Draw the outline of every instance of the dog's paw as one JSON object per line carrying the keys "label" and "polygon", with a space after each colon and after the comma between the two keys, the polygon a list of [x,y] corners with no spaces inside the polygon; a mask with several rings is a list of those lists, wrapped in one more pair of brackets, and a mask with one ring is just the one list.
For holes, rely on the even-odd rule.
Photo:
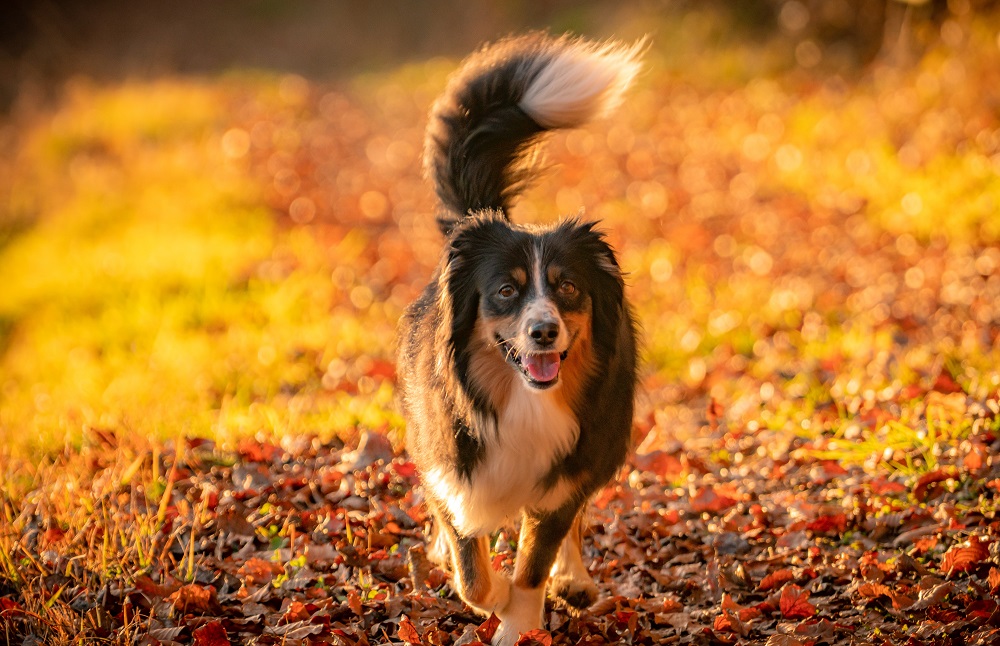
{"label": "dog's paw", "polygon": [[550,591],[553,596],[566,604],[572,610],[581,610],[590,606],[597,600],[598,589],[595,583],[590,578],[582,579],[564,575],[553,577],[550,581]]}
{"label": "dog's paw", "polygon": [[514,646],[518,640],[521,634],[534,630],[537,626],[533,627],[528,625],[518,626],[509,620],[501,620],[500,626],[494,634],[491,644],[493,646]]}
{"label": "dog's paw", "polygon": [[521,634],[543,627],[544,591],[542,587],[530,589],[512,585],[510,589],[510,596],[507,604],[497,615],[500,619],[500,625],[492,640],[492,646],[513,646]]}

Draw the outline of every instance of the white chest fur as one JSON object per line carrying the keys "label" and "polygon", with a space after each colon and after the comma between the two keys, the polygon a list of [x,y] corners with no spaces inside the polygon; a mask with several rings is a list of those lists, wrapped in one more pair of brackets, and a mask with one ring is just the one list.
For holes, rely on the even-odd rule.
{"label": "white chest fur", "polygon": [[484,431],[485,454],[483,460],[476,466],[470,483],[453,471],[436,468],[425,474],[425,482],[439,500],[445,502],[452,517],[455,528],[464,535],[483,535],[495,530],[525,507],[545,508],[549,505],[557,506],[565,497],[565,486],[558,486],[549,493],[542,489],[541,482],[549,472],[556,458],[567,454],[578,439],[579,427],[576,418],[555,389],[542,392],[532,391],[527,385],[518,383],[513,389],[506,406],[498,415],[496,433],[491,427]]}

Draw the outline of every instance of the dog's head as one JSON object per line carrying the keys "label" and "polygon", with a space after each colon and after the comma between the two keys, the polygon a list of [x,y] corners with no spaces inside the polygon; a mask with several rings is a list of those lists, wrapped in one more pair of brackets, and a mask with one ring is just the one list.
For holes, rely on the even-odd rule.
{"label": "dog's head", "polygon": [[[441,277],[450,317],[450,343],[460,375],[466,373],[480,390],[491,388],[486,382],[516,376],[531,389],[541,391],[557,386],[568,369],[584,370],[613,347],[623,308],[623,278],[612,249],[592,223],[569,220],[550,228],[536,230],[512,225],[498,214],[486,214],[467,219],[452,235],[450,248]],[[585,375],[566,376],[581,381]]]}

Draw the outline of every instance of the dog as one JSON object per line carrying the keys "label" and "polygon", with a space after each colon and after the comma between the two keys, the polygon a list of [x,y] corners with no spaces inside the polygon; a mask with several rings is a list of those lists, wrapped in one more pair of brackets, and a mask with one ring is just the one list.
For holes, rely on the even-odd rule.
{"label": "dog", "polygon": [[[636,326],[624,293],[624,277],[614,251],[594,223],[571,218],[543,228],[515,225],[507,218],[513,201],[537,173],[531,149],[548,131],[579,126],[616,108],[639,68],[643,42],[631,46],[533,34],[504,40],[480,50],[466,60],[432,108],[425,142],[424,166],[443,207],[437,222],[448,243],[430,283],[402,317],[398,365],[408,449],[419,471],[435,531],[428,554],[450,568],[457,594],[476,611],[501,619],[493,644],[512,645],[521,633],[542,627],[546,589],[577,609],[594,603],[598,591],[581,557],[581,514],[587,500],[613,477],[624,462],[629,448],[637,365]],[[488,539],[492,532],[521,517],[514,576],[509,578],[491,568]]]}

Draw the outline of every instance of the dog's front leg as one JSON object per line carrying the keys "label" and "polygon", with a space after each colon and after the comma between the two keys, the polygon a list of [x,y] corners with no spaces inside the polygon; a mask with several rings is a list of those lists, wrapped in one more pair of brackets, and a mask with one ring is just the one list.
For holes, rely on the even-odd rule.
{"label": "dog's front leg", "polygon": [[572,609],[579,610],[590,606],[596,601],[598,593],[597,587],[589,573],[582,556],[582,518],[585,512],[581,510],[575,517],[572,527],[563,540],[551,570],[549,587],[552,595],[561,599]]}
{"label": "dog's front leg", "polygon": [[450,522],[448,516],[434,509],[435,533],[432,542],[432,550],[440,565],[443,559],[450,560],[453,579],[452,583],[462,600],[479,612],[487,616],[493,613],[498,613],[507,605],[511,585],[508,579],[493,569],[489,559],[489,547],[487,538],[483,536],[461,536]]}
{"label": "dog's front leg", "polygon": [[515,643],[521,633],[543,627],[543,618],[546,584],[552,567],[563,540],[571,528],[579,508],[576,504],[570,504],[553,511],[526,511],[523,516],[516,559],[514,578],[511,586],[508,604],[498,613],[501,622],[492,642],[494,646],[509,646]]}

